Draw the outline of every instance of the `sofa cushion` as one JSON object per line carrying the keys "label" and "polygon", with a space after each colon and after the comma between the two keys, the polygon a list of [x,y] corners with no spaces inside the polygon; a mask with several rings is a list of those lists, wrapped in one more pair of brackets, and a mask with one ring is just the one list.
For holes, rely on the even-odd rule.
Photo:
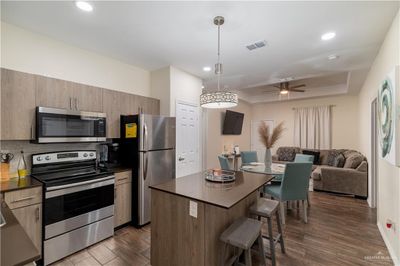
{"label": "sofa cushion", "polygon": [[363,160],[365,161],[362,161],[360,165],[355,169],[358,171],[363,172],[367,172],[368,170],[368,165],[367,161]]}
{"label": "sofa cushion", "polygon": [[300,149],[295,147],[281,147],[277,149],[278,160],[281,161],[294,161],[296,153],[299,153]]}
{"label": "sofa cushion", "polygon": [[349,168],[356,169],[361,163],[364,159],[364,156],[363,156],[357,152],[356,152],[352,154],[347,158],[346,157],[346,161],[343,167],[344,168]]}
{"label": "sofa cushion", "polygon": [[341,153],[337,156],[336,157],[334,161],[334,166],[336,167],[343,168],[344,164],[345,164],[345,160],[346,160],[343,154]]}
{"label": "sofa cushion", "polygon": [[327,165],[331,166],[335,166],[335,161],[336,157],[340,154],[340,151],[339,150],[335,150],[333,149],[328,152],[327,163]]}
{"label": "sofa cushion", "polygon": [[314,157],[314,159],[313,164],[315,165],[319,165],[320,157],[320,153],[319,151],[309,150],[303,150],[302,153],[306,155],[313,155]]}
{"label": "sofa cushion", "polygon": [[315,167],[317,168],[313,171],[311,176],[313,180],[321,180],[321,167],[319,166],[317,167]]}
{"label": "sofa cushion", "polygon": [[320,165],[328,165],[328,157],[330,150],[320,150]]}

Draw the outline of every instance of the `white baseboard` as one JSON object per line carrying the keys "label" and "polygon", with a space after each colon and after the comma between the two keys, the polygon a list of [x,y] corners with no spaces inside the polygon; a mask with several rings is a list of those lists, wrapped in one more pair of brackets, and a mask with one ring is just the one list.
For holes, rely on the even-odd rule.
{"label": "white baseboard", "polygon": [[399,260],[400,258],[397,258],[397,257],[394,250],[392,246],[391,246],[389,241],[384,233],[384,228],[378,221],[377,225],[381,235],[392,259],[395,266],[400,266],[400,262]]}

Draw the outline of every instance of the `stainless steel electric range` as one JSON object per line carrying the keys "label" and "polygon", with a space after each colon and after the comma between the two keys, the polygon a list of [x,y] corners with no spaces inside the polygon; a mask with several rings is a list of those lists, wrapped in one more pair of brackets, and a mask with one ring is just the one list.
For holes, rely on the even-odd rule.
{"label": "stainless steel electric range", "polygon": [[96,168],[96,150],[88,151],[66,151],[32,155],[32,176],[43,183],[43,245],[42,250],[43,264],[47,265],[113,235],[114,229],[113,223],[114,207],[114,177],[113,173]]}

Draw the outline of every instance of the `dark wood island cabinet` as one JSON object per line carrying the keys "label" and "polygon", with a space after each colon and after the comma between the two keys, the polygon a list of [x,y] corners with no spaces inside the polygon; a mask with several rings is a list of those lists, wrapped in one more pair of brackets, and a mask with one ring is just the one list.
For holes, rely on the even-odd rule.
{"label": "dark wood island cabinet", "polygon": [[169,181],[152,187],[151,216],[151,265],[155,266],[164,265],[205,265],[209,266],[220,264],[222,244],[219,240],[220,235],[233,221],[242,216],[248,216],[248,208],[258,199],[258,189],[271,180],[273,176],[248,173],[236,172],[236,180],[231,183],[222,184],[209,182],[204,179],[203,173],[194,174]]}

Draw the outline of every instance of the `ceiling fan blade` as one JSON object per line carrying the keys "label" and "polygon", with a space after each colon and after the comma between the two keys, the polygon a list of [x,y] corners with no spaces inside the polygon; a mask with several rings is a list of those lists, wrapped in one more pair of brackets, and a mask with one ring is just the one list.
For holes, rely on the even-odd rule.
{"label": "ceiling fan blade", "polygon": [[290,89],[294,89],[303,87],[307,86],[304,84],[300,84],[302,85],[291,86]]}
{"label": "ceiling fan blade", "polygon": [[281,87],[277,85],[273,85],[271,86],[279,89],[281,88]]}
{"label": "ceiling fan blade", "polygon": [[295,92],[305,92],[305,90],[304,90],[291,89],[288,91]]}

